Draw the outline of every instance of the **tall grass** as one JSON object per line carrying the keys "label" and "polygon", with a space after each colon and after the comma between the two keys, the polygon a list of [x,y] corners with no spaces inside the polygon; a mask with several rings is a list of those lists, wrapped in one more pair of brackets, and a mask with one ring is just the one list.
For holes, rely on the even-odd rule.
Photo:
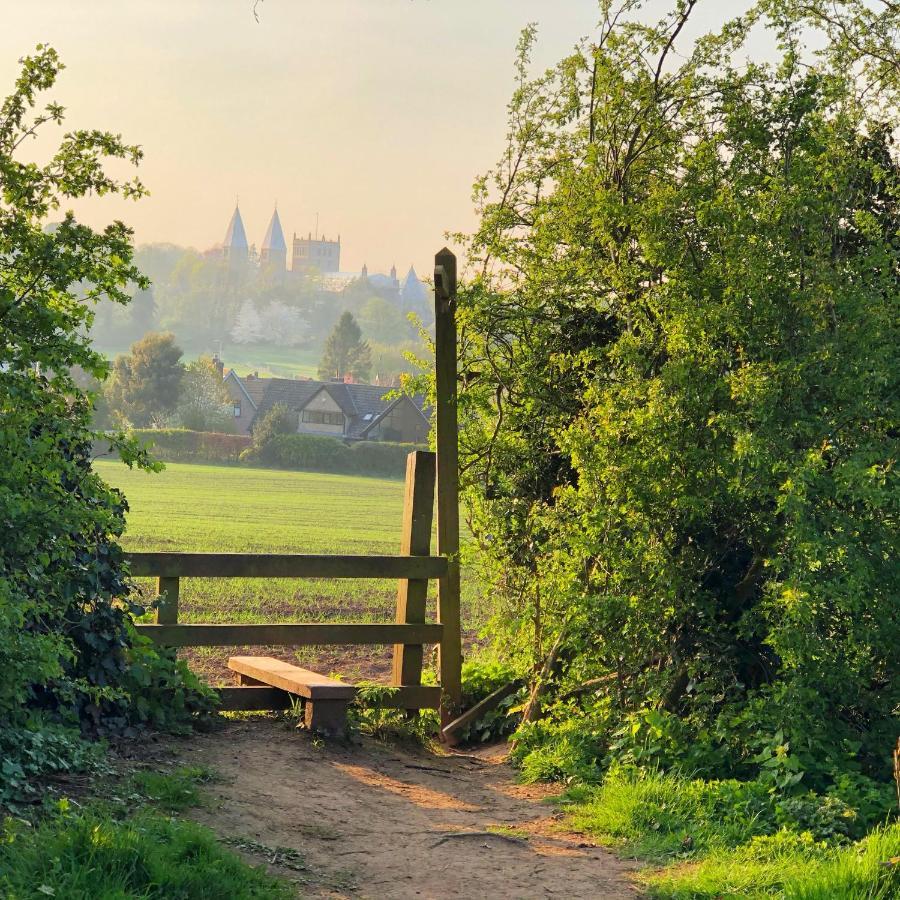
{"label": "tall grass", "polygon": [[850,842],[824,824],[830,839],[811,833],[803,822],[786,821],[777,797],[760,782],[706,781],[657,772],[611,769],[600,786],[573,788],[564,799],[573,826],[592,835],[600,842],[656,865],[641,876],[651,897],[681,900],[708,898],[775,898],[786,900],[884,900],[900,896],[900,824],[881,825],[860,841]]}
{"label": "tall grass", "polygon": [[145,811],[128,820],[116,821],[101,812],[89,810],[52,816],[35,827],[8,819],[0,843],[0,896],[14,900],[51,897],[79,900],[183,900],[202,897],[206,900],[273,900],[295,896],[286,883],[280,883],[261,870],[252,868],[219,845],[211,831],[193,823],[178,821]]}

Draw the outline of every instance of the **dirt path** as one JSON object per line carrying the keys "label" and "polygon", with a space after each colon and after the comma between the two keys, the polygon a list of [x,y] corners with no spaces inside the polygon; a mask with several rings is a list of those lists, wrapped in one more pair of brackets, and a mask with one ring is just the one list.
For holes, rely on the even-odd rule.
{"label": "dirt path", "polygon": [[[532,898],[634,898],[639,893],[629,880],[629,864],[586,842],[583,836],[564,833],[552,807],[540,802],[551,793],[545,788],[517,784],[513,773],[495,752],[485,751],[468,756],[437,756],[369,741],[355,745],[322,744],[276,719],[235,720],[213,734],[196,736],[177,745],[179,764],[208,766],[222,777],[209,788],[212,803],[192,814],[258,864],[265,857],[273,869],[300,882],[300,896],[342,898],[460,898],[528,900]],[[288,853],[286,867],[266,847],[297,850],[308,868],[299,872]],[[510,829],[506,836],[490,833],[496,827]],[[489,833],[462,837],[463,832]]]}

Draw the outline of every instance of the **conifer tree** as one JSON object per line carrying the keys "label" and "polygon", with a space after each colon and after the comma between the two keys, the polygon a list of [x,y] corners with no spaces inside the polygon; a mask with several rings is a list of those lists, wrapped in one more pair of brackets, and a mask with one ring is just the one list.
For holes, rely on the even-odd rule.
{"label": "conifer tree", "polygon": [[371,369],[371,349],[367,341],[363,341],[361,329],[350,312],[345,311],[326,341],[324,352],[318,371],[319,378],[323,380],[334,378],[342,378],[348,374],[357,380],[364,381],[369,377]]}

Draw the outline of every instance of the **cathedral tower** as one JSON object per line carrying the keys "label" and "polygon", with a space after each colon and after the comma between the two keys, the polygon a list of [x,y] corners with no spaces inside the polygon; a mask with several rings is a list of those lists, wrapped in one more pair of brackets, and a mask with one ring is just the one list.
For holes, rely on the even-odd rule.
{"label": "cathedral tower", "polygon": [[233,267],[241,267],[247,265],[249,253],[249,248],[245,230],[238,206],[236,206],[228,227],[223,244],[223,257]]}
{"label": "cathedral tower", "polygon": [[276,207],[273,213],[261,247],[260,256],[260,267],[275,272],[283,273],[286,269],[287,246]]}

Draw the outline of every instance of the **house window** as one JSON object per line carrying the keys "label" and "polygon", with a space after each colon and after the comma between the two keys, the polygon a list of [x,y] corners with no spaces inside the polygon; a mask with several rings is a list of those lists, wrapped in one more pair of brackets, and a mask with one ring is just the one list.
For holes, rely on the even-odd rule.
{"label": "house window", "polygon": [[233,413],[236,418],[241,416],[241,407],[240,402],[235,401],[233,407]]}
{"label": "house window", "polygon": [[329,425],[344,426],[344,413],[338,412],[307,410],[301,411],[301,422],[308,424]]}

